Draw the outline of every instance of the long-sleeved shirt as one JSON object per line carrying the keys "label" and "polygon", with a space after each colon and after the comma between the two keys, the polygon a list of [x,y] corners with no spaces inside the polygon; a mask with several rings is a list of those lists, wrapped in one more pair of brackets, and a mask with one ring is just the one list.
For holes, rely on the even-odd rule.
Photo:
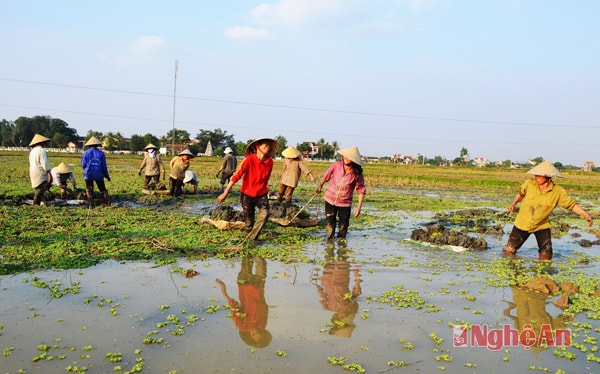
{"label": "long-sleeved shirt", "polygon": [[48,181],[48,173],[50,170],[50,165],[49,160],[47,154],[45,150],[42,146],[38,145],[31,149],[29,156],[29,160],[30,178],[33,189],[37,187],[42,183]]}
{"label": "long-sleeved shirt", "polygon": [[223,158],[220,169],[222,173],[228,176],[232,175],[236,169],[237,165],[237,161],[236,157],[232,154],[228,152]]}
{"label": "long-sleeved shirt", "polygon": [[530,232],[535,232],[543,229],[550,228],[549,215],[556,206],[560,206],[571,211],[576,203],[562,187],[550,182],[550,186],[545,192],[541,192],[537,183],[534,179],[529,179],[522,184],[519,192],[523,197],[519,211],[514,223],[516,227],[522,230]]}
{"label": "long-sleeved shirt", "polygon": [[157,152],[153,158],[149,153],[145,153],[144,158],[141,164],[140,169],[145,168],[145,176],[155,176],[160,175],[161,167],[164,171],[165,168],[161,155]]}
{"label": "long-sleeved shirt", "polygon": [[83,167],[84,177],[85,181],[90,180],[99,181],[109,177],[105,154],[100,150],[96,147],[91,147],[84,152],[81,161],[81,166]]}
{"label": "long-sleeved shirt", "polygon": [[169,176],[174,179],[183,181],[185,177],[185,173],[189,167],[189,162],[185,163],[182,159],[181,156],[175,156],[170,162],[171,171]]}
{"label": "long-sleeved shirt", "polygon": [[345,173],[343,161],[335,161],[326,171],[323,176],[323,180],[329,182],[325,194],[325,201],[335,206],[342,207],[350,207],[352,203],[354,189],[359,194],[366,194],[366,188],[364,182],[364,176],[355,174],[353,172]]}
{"label": "long-sleeved shirt", "polygon": [[240,191],[246,195],[252,197],[256,197],[268,194],[268,183],[273,167],[273,161],[270,157],[261,161],[255,154],[251,154],[243,160],[239,168],[232,176],[231,180],[234,184],[243,177]]}
{"label": "long-sleeved shirt", "polygon": [[297,187],[301,174],[303,171],[306,175],[310,174],[310,170],[302,158],[286,158],[285,161],[282,172],[281,184],[292,187]]}

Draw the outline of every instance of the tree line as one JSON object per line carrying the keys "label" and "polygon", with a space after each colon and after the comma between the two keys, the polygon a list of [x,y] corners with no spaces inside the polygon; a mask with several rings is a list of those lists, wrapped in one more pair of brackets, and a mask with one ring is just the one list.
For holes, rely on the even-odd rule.
{"label": "tree line", "polygon": [[[226,147],[231,147],[236,155],[244,155],[247,144],[253,140],[237,141],[234,136],[219,128],[212,130],[200,129],[194,139],[188,131],[174,128],[168,131],[163,137],[148,133],[144,135],[134,134],[128,139],[120,132],[108,132],[104,133],[91,130],[83,137],[83,143],[93,136],[103,141],[103,148],[108,152],[128,151],[134,153],[142,151],[147,144],[151,143],[159,147],[164,146],[171,150],[175,149],[174,145],[186,145],[193,154],[204,153],[209,142],[210,142],[215,155],[222,155]],[[0,146],[7,147],[28,147],[30,141],[37,132],[51,139],[48,145],[49,148],[66,148],[69,142],[82,146],[77,142],[81,139],[76,129],[72,128],[62,119],[42,115],[31,117],[20,117],[14,121],[0,120]],[[323,159],[332,159],[339,148],[337,141],[330,143],[321,138],[315,144],[319,152],[312,157]],[[286,138],[281,134],[273,138],[278,142],[280,153],[288,146]],[[306,143],[300,143],[295,146],[300,152],[312,152],[312,147]]]}

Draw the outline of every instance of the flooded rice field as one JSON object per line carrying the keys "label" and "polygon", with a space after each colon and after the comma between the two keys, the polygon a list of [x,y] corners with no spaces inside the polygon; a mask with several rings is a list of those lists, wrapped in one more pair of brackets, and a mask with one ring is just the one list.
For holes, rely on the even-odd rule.
{"label": "flooded rice field", "polygon": [[[592,373],[600,371],[597,355],[598,326],[596,317],[582,312],[571,317],[544,294],[506,285],[502,278],[503,271],[513,275],[528,272],[559,274],[566,271],[584,277],[598,277],[599,246],[584,249],[578,244],[581,238],[570,234],[554,239],[555,265],[539,265],[534,237],[529,239],[515,260],[503,259],[500,253],[507,235],[486,236],[490,250],[459,252],[406,241],[420,222],[393,214],[381,219],[398,221],[396,226],[360,228],[351,225],[347,242],[309,243],[302,249],[311,262],[282,263],[255,256],[229,260],[214,259],[158,266],[150,262],[107,262],[80,270],[45,271],[0,277],[0,345],[4,351],[0,363],[1,373],[123,373],[128,372],[175,373],[340,373],[350,371],[372,373],[479,373],[536,372]],[[533,342],[523,331],[545,339]],[[569,334],[570,343],[554,332]],[[512,222],[503,222],[506,233]],[[584,230],[575,230],[585,238]]]}

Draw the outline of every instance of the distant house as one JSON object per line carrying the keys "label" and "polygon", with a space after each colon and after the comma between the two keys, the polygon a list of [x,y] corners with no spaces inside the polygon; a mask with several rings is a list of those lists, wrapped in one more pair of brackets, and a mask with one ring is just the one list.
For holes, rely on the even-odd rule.
{"label": "distant house", "polygon": [[595,165],[593,161],[584,161],[582,170],[587,172],[592,171],[595,167]]}
{"label": "distant house", "polygon": [[414,159],[412,156],[401,154],[395,154],[391,157],[391,161],[395,163],[411,164],[414,163]]}
{"label": "distant house", "polygon": [[188,149],[188,145],[186,144],[168,144],[159,148],[159,152],[163,155],[167,155],[174,150],[176,154],[177,154],[186,149]]}
{"label": "distant house", "polygon": [[476,166],[483,167],[487,166],[490,162],[489,160],[483,157],[474,157],[473,160],[472,160],[475,165]]}
{"label": "distant house", "polygon": [[305,142],[301,143],[304,144],[308,145],[311,148],[310,151],[303,151],[302,153],[302,157],[305,158],[312,158],[317,154],[319,153],[319,147],[313,142]]}

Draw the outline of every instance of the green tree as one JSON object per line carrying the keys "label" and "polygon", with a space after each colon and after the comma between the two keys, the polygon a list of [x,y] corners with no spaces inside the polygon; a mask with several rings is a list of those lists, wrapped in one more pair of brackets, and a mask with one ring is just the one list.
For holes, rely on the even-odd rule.
{"label": "green tree", "polygon": [[531,159],[532,163],[534,163],[534,165],[536,165],[544,161],[544,158],[540,156],[536,157]]}
{"label": "green tree", "polygon": [[278,144],[279,145],[278,154],[282,154],[281,153],[287,146],[287,140],[283,135],[279,135],[274,138],[274,139]]}
{"label": "green tree", "polygon": [[140,135],[135,134],[131,136],[129,146],[129,150],[133,153],[138,153],[136,152],[142,151],[147,144],[145,141],[144,137]]}
{"label": "green tree", "polygon": [[116,140],[117,144],[118,150],[123,150],[127,149],[127,142],[125,138],[121,132],[117,132],[115,135]]}
{"label": "green tree", "polygon": [[5,146],[16,146],[15,139],[15,124],[12,122],[3,119],[0,123],[0,145]]}
{"label": "green tree", "polygon": [[68,127],[67,123],[60,119],[47,116],[35,116],[31,118],[25,117],[19,117],[15,122],[14,137],[16,146],[28,146],[30,141],[36,133],[43,135],[51,139],[48,145],[50,147],[65,147],[70,140],[76,142],[77,138],[77,131]]}
{"label": "green tree", "polygon": [[89,130],[84,139],[84,145],[92,136],[97,138],[98,140],[103,141],[104,137],[103,133],[97,131]]}
{"label": "green tree", "polygon": [[212,131],[206,130],[201,129],[196,136],[196,140],[199,140],[198,147],[203,153],[205,151],[209,141],[210,141],[215,155],[222,155],[224,150],[227,146],[234,148],[235,144],[235,140],[233,135],[228,135],[227,132],[218,128]]}
{"label": "green tree", "polygon": [[237,156],[245,156],[245,150],[250,141],[246,142],[241,142],[239,141],[235,143],[236,144],[232,148]]}
{"label": "green tree", "polygon": [[166,136],[162,137],[161,140],[162,144],[167,146],[170,150],[173,155],[175,154],[174,145],[181,145],[185,144],[185,145],[189,144],[190,140],[190,135],[188,131],[179,129],[173,129],[168,132]]}
{"label": "green tree", "polygon": [[302,144],[297,144],[296,148],[302,153],[306,152],[310,153],[312,150],[311,146],[309,144],[305,143],[300,143]]}
{"label": "green tree", "polygon": [[163,145],[159,138],[153,135],[153,134],[148,133],[143,136],[144,142],[144,146],[150,143],[160,147],[162,145]]}
{"label": "green tree", "polygon": [[104,144],[103,145],[107,152],[114,152],[117,146],[117,143],[114,132],[108,132],[104,138],[103,142]]}

